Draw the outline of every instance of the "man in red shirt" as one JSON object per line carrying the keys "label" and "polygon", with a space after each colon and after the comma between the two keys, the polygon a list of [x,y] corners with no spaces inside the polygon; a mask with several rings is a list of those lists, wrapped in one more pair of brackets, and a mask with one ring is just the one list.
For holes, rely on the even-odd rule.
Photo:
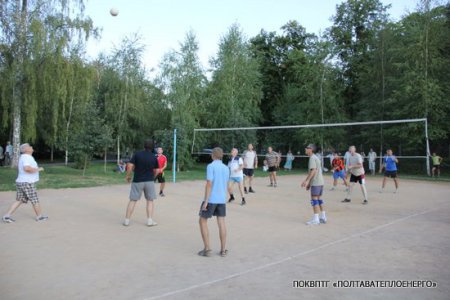
{"label": "man in red shirt", "polygon": [[164,170],[166,169],[167,165],[167,159],[165,155],[163,155],[163,149],[160,147],[158,147],[157,150],[157,154],[156,156],[158,163],[160,171],[160,173],[156,176],[155,181],[156,182],[157,180],[160,184],[160,189],[159,196],[163,197],[165,196],[163,191],[165,186],[165,179]]}
{"label": "man in red shirt", "polygon": [[344,185],[348,188],[348,184],[346,180],[346,176],[344,163],[342,159],[339,155],[338,153],[334,153],[334,159],[332,160],[333,176],[334,181],[331,190],[333,190],[336,188],[338,179],[340,178],[344,181]]}

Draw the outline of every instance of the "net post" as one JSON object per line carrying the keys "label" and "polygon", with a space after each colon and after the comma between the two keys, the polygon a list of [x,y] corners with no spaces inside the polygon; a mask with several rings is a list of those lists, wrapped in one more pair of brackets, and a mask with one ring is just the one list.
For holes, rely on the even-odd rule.
{"label": "net post", "polygon": [[429,142],[428,133],[428,125],[427,118],[424,119],[425,125],[425,129],[426,147],[426,161],[427,175],[430,176],[431,176],[430,163],[430,158],[429,160],[430,154]]}
{"label": "net post", "polygon": [[177,182],[176,181],[176,164],[177,146],[177,130],[175,127],[173,134],[173,172],[172,170],[173,183]]}

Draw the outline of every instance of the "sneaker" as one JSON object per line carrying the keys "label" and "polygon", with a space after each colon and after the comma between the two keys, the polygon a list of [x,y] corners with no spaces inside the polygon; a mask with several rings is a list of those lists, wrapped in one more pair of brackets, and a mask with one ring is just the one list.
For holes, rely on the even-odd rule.
{"label": "sneaker", "polygon": [[231,196],[228,201],[229,203],[235,200],[234,196]]}
{"label": "sneaker", "polygon": [[48,216],[40,215],[42,216],[37,217],[36,220],[37,221],[44,221],[48,220]]}
{"label": "sneaker", "polygon": [[248,194],[247,189],[248,188],[244,187],[244,193],[247,194]]}
{"label": "sneaker", "polygon": [[245,198],[242,198],[241,205],[243,205],[241,206],[246,205],[246,203]]}
{"label": "sneaker", "polygon": [[316,220],[312,219],[314,220],[311,220],[307,222],[306,221],[306,225],[319,225],[320,223],[320,221]]}
{"label": "sneaker", "polygon": [[252,188],[251,186],[249,189],[250,194],[251,193],[255,193],[255,192]]}
{"label": "sneaker", "polygon": [[159,196],[161,197],[165,197],[165,194],[161,191],[160,190]]}
{"label": "sneaker", "polygon": [[368,204],[368,200],[365,199],[363,202],[363,204]]}
{"label": "sneaker", "polygon": [[11,223],[15,222],[15,220],[9,216],[3,216],[2,219],[3,222],[7,223]]}
{"label": "sneaker", "polygon": [[346,203],[351,202],[351,199],[347,199],[347,198],[343,200],[340,202]]}
{"label": "sneaker", "polygon": [[277,187],[277,183],[276,182],[273,186],[273,187]]}
{"label": "sneaker", "polygon": [[147,225],[148,226],[155,226],[158,224],[150,218],[149,220],[148,218]]}
{"label": "sneaker", "polygon": [[271,184],[267,186],[269,187],[273,187],[273,183],[270,183]]}
{"label": "sneaker", "polygon": [[129,226],[130,222],[130,220],[129,219],[125,219],[123,223],[123,226]]}
{"label": "sneaker", "polygon": [[335,187],[333,187],[329,190],[332,191],[336,190],[335,189]]}
{"label": "sneaker", "polygon": [[325,218],[321,218],[319,219],[320,223],[325,224],[327,223],[327,219]]}

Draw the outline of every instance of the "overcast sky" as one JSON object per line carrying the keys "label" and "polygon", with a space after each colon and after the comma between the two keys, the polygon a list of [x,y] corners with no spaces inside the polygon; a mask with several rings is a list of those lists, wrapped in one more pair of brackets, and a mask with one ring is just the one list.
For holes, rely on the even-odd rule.
{"label": "overcast sky", "polygon": [[[102,28],[102,36],[100,40],[90,40],[87,49],[89,57],[94,58],[101,52],[109,53],[114,46],[118,46],[124,37],[137,33],[141,36],[146,49],[144,57],[144,63],[147,69],[157,68],[164,54],[171,49],[179,49],[179,45],[184,39],[187,31],[193,30],[199,44],[199,57],[204,67],[208,67],[208,61],[211,56],[215,56],[220,38],[226,33],[231,25],[236,22],[240,25],[245,35],[250,38],[258,34],[262,28],[267,31],[276,31],[290,20],[296,20],[305,27],[307,32],[318,34],[332,24],[330,18],[335,12],[336,5],[342,2],[333,0],[192,0],[87,0],[85,13],[92,18],[95,26]],[[381,0],[385,4],[391,4],[390,14],[393,20],[397,20],[408,11],[414,11],[418,2],[414,0]],[[109,12],[113,7],[119,10],[119,16],[112,17]]]}

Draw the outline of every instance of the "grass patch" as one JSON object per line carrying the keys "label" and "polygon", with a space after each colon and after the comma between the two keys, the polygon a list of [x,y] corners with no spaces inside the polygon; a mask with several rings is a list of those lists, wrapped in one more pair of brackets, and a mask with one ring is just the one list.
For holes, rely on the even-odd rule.
{"label": "grass patch", "polygon": [[[69,166],[57,165],[44,165],[45,171],[40,173],[40,181],[38,185],[39,189],[50,189],[73,188],[90,187],[121,184],[125,184],[125,174],[114,172],[116,165],[113,163],[108,163],[105,171],[103,163],[92,163],[90,168],[86,170],[85,176],[83,176],[83,171]],[[185,171],[177,172],[176,177],[176,181],[201,180],[205,180],[206,176],[206,163],[198,163],[191,170]],[[0,191],[11,191],[15,190],[15,182],[17,175],[17,170],[6,167],[0,168]],[[450,182],[450,176],[445,175],[438,179],[428,177],[421,175],[416,175],[400,174],[400,179],[408,179]],[[289,175],[299,175],[299,183],[305,178],[301,177],[306,175],[306,169],[295,169],[289,172],[282,170],[276,173],[280,176]],[[255,173],[255,177],[267,177],[268,173],[262,171],[260,167]],[[170,170],[166,172],[166,182],[173,182],[172,172]],[[329,172],[323,176],[332,176]]]}

